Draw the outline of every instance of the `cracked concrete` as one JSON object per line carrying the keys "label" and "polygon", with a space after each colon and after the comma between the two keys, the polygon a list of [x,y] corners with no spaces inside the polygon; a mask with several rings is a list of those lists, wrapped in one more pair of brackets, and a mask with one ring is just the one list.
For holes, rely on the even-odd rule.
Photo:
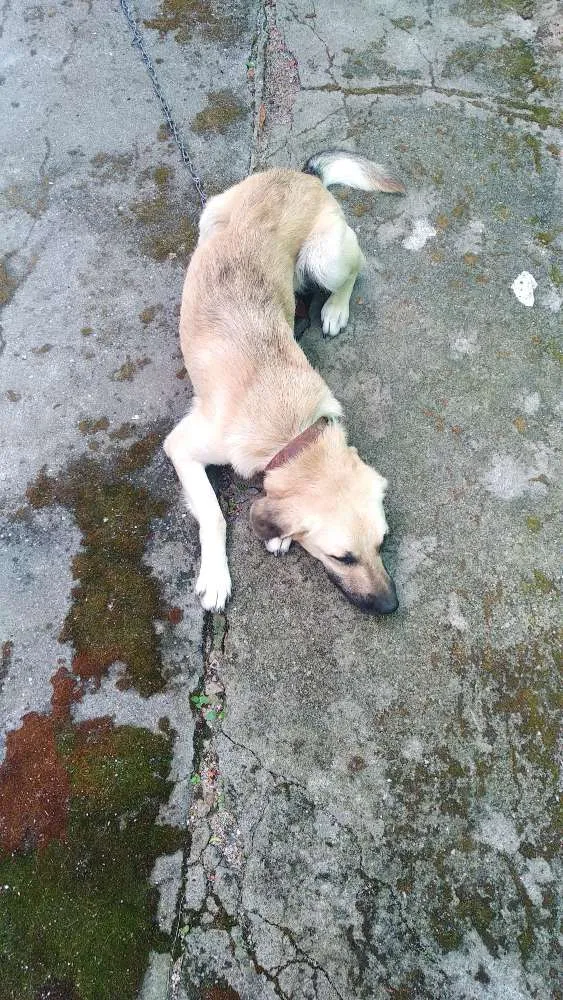
{"label": "cracked concrete", "polygon": [[[338,191],[367,257],[347,330],[330,344],[320,339],[317,299],[300,342],[345,407],[352,443],[389,478],[387,559],[397,581],[401,611],[387,620],[367,619],[347,604],[300,549],[274,561],[251,536],[247,511],[257,489],[220,470],[214,479],[228,519],[234,595],[226,614],[203,618],[191,592],[197,564],[196,532],[157,444],[190,398],[175,333],[183,274],[195,237],[197,201],[117,2],[77,1],[59,6],[4,3],[1,24],[4,164],[1,179],[0,338],[4,601],[0,626],[2,739],[0,836],[12,852],[1,854],[3,978],[0,1000],[46,997],[195,1000],[352,1000],[397,997],[437,1000],[549,1000],[557,994],[557,660],[560,644],[556,556],[561,282],[559,9],[554,2],[462,0],[336,4],[331,0],[273,0],[228,4],[215,0],[138,0],[135,11],[160,81],[208,194],[270,164],[300,166],[315,150],[342,144],[390,165],[408,186],[403,200]],[[133,600],[135,625],[156,650],[150,691],[135,673],[134,652],[110,611]],[[59,875],[52,888],[41,850],[49,829],[39,811],[45,806],[64,821],[44,855]],[[45,754],[69,786],[65,802],[40,782]],[[531,307],[520,302],[511,286],[524,271],[537,282]],[[19,776],[21,799],[10,797],[14,772]],[[92,898],[101,899],[105,917],[91,913]],[[76,934],[60,926],[66,911]]]}

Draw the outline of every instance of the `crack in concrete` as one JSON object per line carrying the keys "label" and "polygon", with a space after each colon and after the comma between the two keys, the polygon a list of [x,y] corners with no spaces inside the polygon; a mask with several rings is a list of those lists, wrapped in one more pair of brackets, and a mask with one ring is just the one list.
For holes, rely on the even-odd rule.
{"label": "crack in concrete", "polygon": [[1,10],[2,18],[0,25],[0,39],[3,35],[5,25],[9,14],[11,10],[11,0],[5,0]]}
{"label": "crack in concrete", "polygon": [[254,77],[253,139],[250,150],[248,174],[254,173],[256,166],[256,160],[259,144],[259,135],[262,125],[260,112],[262,107],[265,90],[265,73],[266,51],[268,36],[267,25],[266,2],[264,2],[258,12],[256,24],[256,32],[252,45],[249,59],[253,61]]}
{"label": "crack in concrete", "polygon": [[323,975],[329,985],[340,1000],[345,1000],[332,981],[325,969],[298,944],[292,931],[284,925],[276,923],[275,921],[270,920],[257,910],[247,910],[249,916],[254,916],[263,921],[267,925],[279,931],[283,936],[287,938],[297,955],[301,956],[301,961],[291,960],[273,969],[277,977],[286,968],[295,964],[304,964],[312,970],[319,972]]}
{"label": "crack in concrete", "polygon": [[394,96],[398,97],[419,96],[432,93],[451,98],[457,97],[489,113],[496,113],[508,119],[517,118],[535,125],[541,130],[556,124],[557,109],[551,106],[527,104],[504,97],[491,97],[488,102],[486,96],[477,92],[417,83],[377,85],[372,87],[348,86],[336,83],[305,86],[300,89],[306,92],[337,92],[347,97],[354,96]]}

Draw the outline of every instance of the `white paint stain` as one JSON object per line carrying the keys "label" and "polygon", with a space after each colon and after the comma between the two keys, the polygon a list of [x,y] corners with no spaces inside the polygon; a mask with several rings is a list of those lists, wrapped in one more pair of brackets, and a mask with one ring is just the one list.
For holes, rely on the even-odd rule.
{"label": "white paint stain", "polygon": [[560,311],[563,300],[553,285],[549,285],[551,286],[543,293],[539,299],[539,302],[542,307],[546,308],[550,311],[555,313]]}
{"label": "white paint stain", "polygon": [[511,288],[519,302],[528,308],[534,306],[534,291],[537,287],[537,282],[532,274],[527,271],[522,271],[513,281]]}
{"label": "white paint stain", "polygon": [[400,542],[395,579],[399,593],[401,605],[406,608],[412,607],[418,599],[419,593],[419,587],[414,578],[419,569],[431,566],[431,556],[437,545],[437,538],[433,536],[425,536],[418,538],[414,536],[406,536]]}
{"label": "white paint stain", "polygon": [[468,623],[461,611],[458,596],[453,592],[449,594],[448,603],[448,620],[451,626],[457,630],[463,632],[468,630]]}
{"label": "white paint stain", "polygon": [[479,220],[471,220],[468,224],[457,238],[455,242],[457,249],[462,252],[480,253],[485,227],[483,222]]}
{"label": "white paint stain", "polygon": [[509,455],[501,455],[495,454],[492,460],[491,465],[481,481],[488,492],[500,499],[511,500],[522,496],[527,492],[537,496],[543,496],[547,491],[547,485],[538,478],[545,473],[545,465],[540,469],[525,466]]}
{"label": "white paint stain", "polygon": [[414,736],[406,740],[401,752],[403,757],[409,760],[422,761],[424,753],[424,746],[421,740],[418,737]]}
{"label": "white paint stain", "polygon": [[377,236],[378,242],[381,246],[386,247],[390,245],[404,235],[406,231],[405,222],[402,215],[398,219],[389,221],[379,226],[377,230]]}
{"label": "white paint stain", "polygon": [[500,852],[508,854],[513,854],[517,852],[520,844],[520,838],[512,820],[501,813],[491,810],[480,822],[477,832],[477,839]]}
{"label": "white paint stain", "polygon": [[454,335],[450,338],[451,354],[458,357],[475,355],[479,353],[480,349],[475,332],[470,334],[464,334]]}
{"label": "white paint stain", "polygon": [[544,892],[542,887],[554,881],[555,876],[546,860],[540,856],[527,860],[526,870],[521,875],[521,880],[532,903],[537,906],[542,906]]}
{"label": "white paint stain", "polygon": [[[461,947],[444,955],[440,963],[441,969],[447,978],[448,988],[448,996],[453,1000],[532,1000],[532,994],[528,989],[526,983],[526,974],[522,966],[518,949],[503,951],[497,959],[490,953],[476,931],[471,930],[465,936]],[[482,970],[486,972],[487,978],[486,984],[479,982],[479,974]]]}
{"label": "white paint stain", "polygon": [[423,248],[428,241],[436,235],[436,230],[429,222],[427,218],[417,218],[413,220],[413,228],[411,234],[402,241],[402,246],[406,249],[413,251],[418,251]]}
{"label": "white paint stain", "polygon": [[537,413],[541,403],[541,395],[537,392],[533,392],[525,397],[523,403],[523,409],[526,414],[533,415]]}

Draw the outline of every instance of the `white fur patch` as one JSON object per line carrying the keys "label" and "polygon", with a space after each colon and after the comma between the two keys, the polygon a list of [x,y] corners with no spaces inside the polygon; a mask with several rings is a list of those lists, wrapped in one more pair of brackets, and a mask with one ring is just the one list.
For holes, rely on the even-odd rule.
{"label": "white fur patch", "polygon": [[211,611],[219,611],[223,609],[231,593],[231,580],[228,565],[224,554],[218,546],[217,550],[208,546],[202,550],[202,561],[200,571],[196,585],[196,592],[204,609]]}
{"label": "white fur patch", "polygon": [[291,545],[291,538],[282,538],[276,537],[265,541],[265,546],[267,551],[277,556],[282,555],[287,553]]}
{"label": "white fur patch", "polygon": [[327,336],[333,337],[337,335],[347,324],[349,316],[349,295],[339,296],[338,293],[333,293],[325,303],[321,311],[321,316],[323,333]]}

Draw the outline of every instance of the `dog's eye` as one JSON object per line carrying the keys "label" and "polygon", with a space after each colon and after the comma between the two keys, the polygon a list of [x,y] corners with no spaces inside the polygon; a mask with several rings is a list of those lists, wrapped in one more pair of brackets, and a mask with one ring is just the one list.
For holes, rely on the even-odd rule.
{"label": "dog's eye", "polygon": [[346,565],[357,565],[359,561],[352,553],[348,552],[342,556],[338,556],[334,555],[330,557],[335,560]]}

